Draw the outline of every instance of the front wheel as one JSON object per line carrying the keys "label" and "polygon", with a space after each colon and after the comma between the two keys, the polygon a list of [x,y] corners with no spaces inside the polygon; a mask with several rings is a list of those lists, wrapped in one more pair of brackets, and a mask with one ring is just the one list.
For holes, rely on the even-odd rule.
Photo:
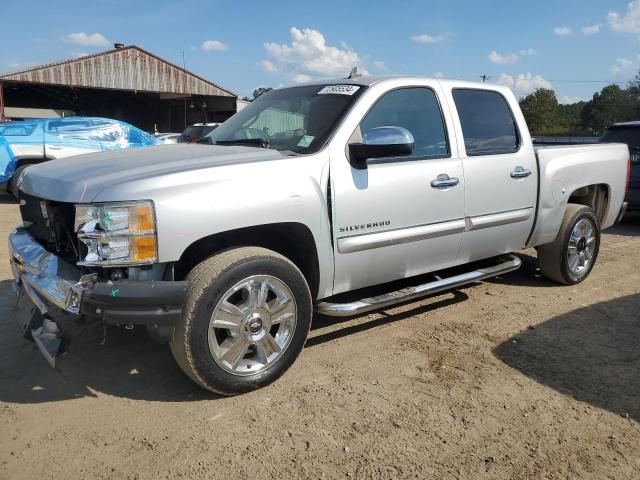
{"label": "front wheel", "polygon": [[600,242],[600,223],[593,209],[584,205],[574,204],[568,204],[564,216],[559,232],[554,242],[538,248],[539,263],[542,274],[548,279],[566,285],[578,284],[586,279],[590,273],[596,261],[598,255]]}
{"label": "front wheel", "polygon": [[224,395],[239,394],[265,386],[279,378],[293,363],[303,348],[310,327],[312,315],[312,299],[306,280],[298,268],[286,258],[272,251],[255,247],[244,247],[223,252],[204,261],[194,268],[187,277],[188,287],[182,322],[176,329],[170,345],[174,357],[185,373],[203,388]]}

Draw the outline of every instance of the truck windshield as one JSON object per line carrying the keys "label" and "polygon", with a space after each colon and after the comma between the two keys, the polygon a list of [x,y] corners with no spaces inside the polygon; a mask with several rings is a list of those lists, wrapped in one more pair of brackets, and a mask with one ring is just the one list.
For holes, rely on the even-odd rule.
{"label": "truck windshield", "polygon": [[364,90],[365,86],[353,85],[314,85],[288,88],[272,91],[264,94],[222,124],[218,128],[202,139],[201,143],[224,145],[241,145],[254,146],[307,154],[316,152],[321,149],[346,112]]}

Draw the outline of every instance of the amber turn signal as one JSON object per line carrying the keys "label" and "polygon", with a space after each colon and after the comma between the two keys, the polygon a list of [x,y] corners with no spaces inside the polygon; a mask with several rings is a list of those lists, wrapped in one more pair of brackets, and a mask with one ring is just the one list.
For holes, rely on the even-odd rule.
{"label": "amber turn signal", "polygon": [[137,205],[131,208],[130,231],[133,233],[138,233],[153,232],[155,229],[155,222],[153,209],[150,204],[140,204],[142,205]]}
{"label": "amber turn signal", "polygon": [[157,258],[157,245],[155,236],[135,236],[131,238],[130,255],[131,260],[135,262],[146,262],[155,261]]}

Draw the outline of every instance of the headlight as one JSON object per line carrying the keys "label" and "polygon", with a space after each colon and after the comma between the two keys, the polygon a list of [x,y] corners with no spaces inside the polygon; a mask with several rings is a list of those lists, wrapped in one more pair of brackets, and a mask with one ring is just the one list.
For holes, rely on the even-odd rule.
{"label": "headlight", "polygon": [[80,241],[86,245],[88,253],[77,265],[119,266],[149,264],[157,261],[157,242],[155,218],[153,204],[149,201],[86,205],[75,205],[75,230]]}

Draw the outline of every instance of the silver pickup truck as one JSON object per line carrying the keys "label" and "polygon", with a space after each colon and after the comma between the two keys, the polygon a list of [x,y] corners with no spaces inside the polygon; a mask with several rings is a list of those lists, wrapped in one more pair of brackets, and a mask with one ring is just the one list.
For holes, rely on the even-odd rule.
{"label": "silver pickup truck", "polygon": [[[622,215],[629,163],[628,147],[615,144],[535,149],[516,99],[509,89],[497,86],[407,76],[402,78],[358,78],[284,88],[261,96],[198,143],[96,153],[27,167],[18,180],[23,224],[10,235],[11,262],[16,279],[17,317],[27,337],[33,338],[52,365],[73,326],[79,322],[146,327],[155,339],[167,342],[183,371],[204,389],[231,396],[270,384],[290,367],[303,348],[315,312],[329,316],[355,315],[515,270],[522,263],[512,252],[536,246],[543,276],[562,284],[578,284],[588,276],[597,259],[601,230],[614,224]],[[400,290],[385,289],[384,284],[406,278]],[[385,293],[371,297],[370,285]]]}

